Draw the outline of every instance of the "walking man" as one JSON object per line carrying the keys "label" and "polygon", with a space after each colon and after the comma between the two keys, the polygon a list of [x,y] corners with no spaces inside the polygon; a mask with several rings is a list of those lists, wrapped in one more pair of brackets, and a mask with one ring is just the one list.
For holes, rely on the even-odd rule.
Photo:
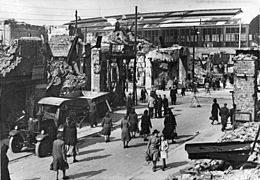
{"label": "walking man", "polygon": [[177,88],[175,84],[172,89],[170,91],[171,103],[172,105],[176,105],[177,95],[176,96],[177,92]]}
{"label": "walking man", "polygon": [[168,98],[167,100],[165,93],[164,96],[163,101],[164,113],[164,117],[167,113],[168,107]]}
{"label": "walking man", "polygon": [[229,109],[227,107],[227,103],[224,103],[224,107],[220,108],[220,113],[219,114],[221,117],[221,122],[222,126],[221,131],[223,131],[223,133],[227,125],[227,121],[229,116]]}

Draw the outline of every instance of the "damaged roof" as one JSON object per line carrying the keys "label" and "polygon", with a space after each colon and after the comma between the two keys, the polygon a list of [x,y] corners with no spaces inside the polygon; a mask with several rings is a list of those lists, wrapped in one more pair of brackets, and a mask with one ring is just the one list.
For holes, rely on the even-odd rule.
{"label": "damaged roof", "polygon": [[0,77],[4,77],[18,66],[22,59],[22,57],[18,57],[16,54],[17,50],[17,44],[13,44],[13,45],[6,48],[0,50]]}

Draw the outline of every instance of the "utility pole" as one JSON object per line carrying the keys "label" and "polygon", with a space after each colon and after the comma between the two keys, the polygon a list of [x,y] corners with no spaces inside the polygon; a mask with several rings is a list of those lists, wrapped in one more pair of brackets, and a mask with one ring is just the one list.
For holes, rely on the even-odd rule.
{"label": "utility pole", "polygon": [[192,68],[192,80],[194,83],[194,76],[195,78],[194,73],[195,69],[194,71],[195,65],[195,35],[196,33],[195,26],[194,26],[192,31],[193,33],[192,32],[193,36],[193,53]]}
{"label": "utility pole", "polygon": [[137,6],[135,6],[135,35],[134,50],[134,65],[133,80],[133,101],[134,105],[137,105],[137,93],[136,78],[136,74],[137,58]]}
{"label": "utility pole", "polygon": [[77,35],[77,18],[78,20],[77,13],[77,9],[75,12],[75,24],[74,35]]}

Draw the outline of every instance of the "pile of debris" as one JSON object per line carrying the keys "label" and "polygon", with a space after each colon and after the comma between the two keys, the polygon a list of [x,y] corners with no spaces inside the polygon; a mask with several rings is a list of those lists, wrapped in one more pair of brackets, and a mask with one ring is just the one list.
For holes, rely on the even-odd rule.
{"label": "pile of debris", "polygon": [[242,142],[249,141],[254,141],[259,125],[259,123],[257,122],[248,122],[246,123],[245,123],[241,126],[240,126],[236,129],[233,131],[228,131],[220,138],[219,142],[223,142],[238,141]]}
{"label": "pile of debris", "polygon": [[61,85],[61,89],[60,93],[61,95],[68,94],[72,92],[80,89],[84,87],[86,87],[85,86],[87,79],[85,74],[84,73],[80,74],[76,74],[73,70],[71,66],[70,66],[64,61],[53,61],[49,63],[48,68],[48,80],[49,84],[48,87]]}
{"label": "pile of debris", "polygon": [[4,78],[6,75],[6,74],[10,72],[16,68],[21,61],[22,59],[22,57],[18,57],[17,48],[17,43],[13,43],[11,46],[3,47],[0,48],[0,76],[1,74]]}
{"label": "pile of debris", "polygon": [[[245,180],[253,180],[260,179],[260,144],[256,143],[254,151],[249,157],[245,163],[235,167],[230,163],[226,161],[222,160],[214,160],[210,159],[200,160],[193,160],[186,168],[181,170],[180,173],[182,174],[181,179],[184,180],[202,180],[206,179],[213,180],[217,179],[226,180],[238,180],[236,179]],[[218,142],[232,142],[237,141],[241,142],[254,141],[259,126],[259,122],[249,122],[243,124],[233,131],[228,131],[220,138]],[[252,148],[252,143],[251,146]]]}

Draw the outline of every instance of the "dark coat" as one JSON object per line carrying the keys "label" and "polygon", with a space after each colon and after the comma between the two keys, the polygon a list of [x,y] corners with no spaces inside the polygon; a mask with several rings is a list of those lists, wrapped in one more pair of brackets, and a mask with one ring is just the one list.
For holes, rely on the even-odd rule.
{"label": "dark coat", "polygon": [[10,180],[10,175],[8,167],[9,161],[9,160],[6,154],[8,149],[8,146],[5,144],[3,144],[1,148],[1,180]]}
{"label": "dark coat", "polygon": [[163,100],[163,106],[164,108],[168,107],[168,100],[169,99],[165,98]]}
{"label": "dark coat", "polygon": [[140,133],[141,135],[146,134],[150,134],[150,128],[152,128],[151,119],[150,121],[150,116],[148,115],[143,115],[141,118],[141,131]]}
{"label": "dark coat", "polygon": [[56,171],[59,170],[64,170],[69,168],[68,165],[67,161],[66,163],[65,145],[64,141],[59,139],[57,139],[53,142],[53,146],[52,153],[53,159],[52,170]]}
{"label": "dark coat", "polygon": [[158,97],[158,102],[157,106],[158,108],[162,108],[163,104],[163,102],[162,98]]}
{"label": "dark coat", "polygon": [[138,124],[138,118],[136,113],[130,113],[129,116],[130,130],[130,132],[138,132],[139,131]]}
{"label": "dark coat", "polygon": [[77,131],[76,126],[72,124],[68,126],[66,123],[64,126],[64,140],[66,145],[68,145],[75,146],[77,142]]}
{"label": "dark coat", "polygon": [[214,120],[218,120],[218,112],[220,109],[220,107],[218,103],[213,103],[212,106],[211,114],[214,119]]}
{"label": "dark coat", "polygon": [[167,114],[164,121],[164,128],[162,132],[165,138],[166,139],[170,139],[174,138],[174,135],[175,129],[177,125],[176,120],[174,115],[170,113],[171,114]]}
{"label": "dark coat", "polygon": [[220,110],[219,114],[221,117],[221,122],[224,126],[226,124],[229,116],[229,109],[225,107],[222,107]]}
{"label": "dark coat", "polygon": [[112,122],[112,118],[110,117],[104,117],[104,118],[101,124],[102,124],[102,127],[101,134],[106,135],[110,135],[111,134]]}

